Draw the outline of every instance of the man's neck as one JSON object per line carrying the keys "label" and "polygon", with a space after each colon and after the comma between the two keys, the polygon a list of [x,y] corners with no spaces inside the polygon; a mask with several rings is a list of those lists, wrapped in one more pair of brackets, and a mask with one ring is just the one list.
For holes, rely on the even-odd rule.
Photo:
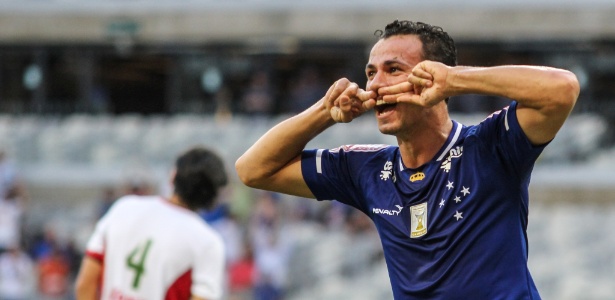
{"label": "man's neck", "polygon": [[404,165],[409,168],[418,168],[431,161],[442,147],[448,138],[453,127],[453,124],[451,119],[447,117],[445,121],[436,123],[435,126],[418,130],[411,135],[405,138],[398,137],[398,142],[400,151]]}
{"label": "man's neck", "polygon": [[189,209],[181,200],[178,195],[174,194],[173,194],[168,201],[173,204],[184,208]]}

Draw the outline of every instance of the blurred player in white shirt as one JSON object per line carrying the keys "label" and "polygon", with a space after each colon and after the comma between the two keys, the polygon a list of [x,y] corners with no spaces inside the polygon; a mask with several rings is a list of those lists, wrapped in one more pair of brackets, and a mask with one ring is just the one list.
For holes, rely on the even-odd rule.
{"label": "blurred player in white shirt", "polygon": [[224,247],[221,237],[196,214],[194,210],[212,207],[220,188],[227,184],[227,178],[223,162],[215,153],[203,148],[194,148],[182,154],[177,160],[173,177],[173,193],[169,200],[159,196],[143,196],[129,195],[118,199],[108,212],[99,222],[87,245],[86,252],[76,282],[76,299],[133,299],[138,300],[173,299],[221,299],[223,292],[225,263],[224,254]]}

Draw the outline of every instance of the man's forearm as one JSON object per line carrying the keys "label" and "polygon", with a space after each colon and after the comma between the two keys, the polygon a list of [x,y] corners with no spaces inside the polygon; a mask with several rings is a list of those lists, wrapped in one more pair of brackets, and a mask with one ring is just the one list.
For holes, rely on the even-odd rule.
{"label": "man's forearm", "polygon": [[572,107],[574,102],[578,95],[578,84],[573,73],[565,70],[547,67],[531,66],[516,66],[478,67],[466,67],[460,66],[453,69],[447,82],[452,94],[484,94],[504,97],[515,100],[527,107],[538,109],[549,108],[555,106]]}
{"label": "man's forearm", "polygon": [[276,125],[265,134],[238,159],[236,163],[236,170],[241,180],[247,185],[252,187],[261,188],[268,183],[271,176],[278,172],[300,155],[306,144],[323,131],[335,123],[321,101],[319,101],[307,110]]}
{"label": "man's forearm", "polygon": [[501,67],[480,68],[462,67],[454,68],[450,77],[447,81],[451,90],[455,94],[474,93],[500,96],[518,101],[517,118],[520,125],[531,143],[536,145],[545,143],[553,139],[574,107],[579,93],[579,85],[575,75],[569,71],[547,67],[527,66],[499,66]]}
{"label": "man's forearm", "polygon": [[97,299],[100,279],[102,272],[102,267],[101,263],[91,258],[86,256],[82,261],[79,273],[76,280],[75,287],[75,295],[77,300],[93,300]]}

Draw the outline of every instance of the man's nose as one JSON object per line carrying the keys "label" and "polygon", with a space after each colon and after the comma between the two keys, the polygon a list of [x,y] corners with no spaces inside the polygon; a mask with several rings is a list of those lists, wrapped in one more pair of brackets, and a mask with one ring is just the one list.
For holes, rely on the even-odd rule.
{"label": "man's nose", "polygon": [[367,89],[373,91],[377,93],[379,88],[386,86],[387,86],[387,79],[383,72],[377,72],[372,79],[368,84]]}

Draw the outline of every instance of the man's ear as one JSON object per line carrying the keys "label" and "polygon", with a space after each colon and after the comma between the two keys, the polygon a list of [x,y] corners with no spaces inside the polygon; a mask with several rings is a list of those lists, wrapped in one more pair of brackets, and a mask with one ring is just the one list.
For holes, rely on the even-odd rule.
{"label": "man's ear", "polygon": [[178,170],[174,169],[170,172],[169,179],[169,184],[172,188],[174,186],[174,182],[176,174],[177,174],[177,171]]}

